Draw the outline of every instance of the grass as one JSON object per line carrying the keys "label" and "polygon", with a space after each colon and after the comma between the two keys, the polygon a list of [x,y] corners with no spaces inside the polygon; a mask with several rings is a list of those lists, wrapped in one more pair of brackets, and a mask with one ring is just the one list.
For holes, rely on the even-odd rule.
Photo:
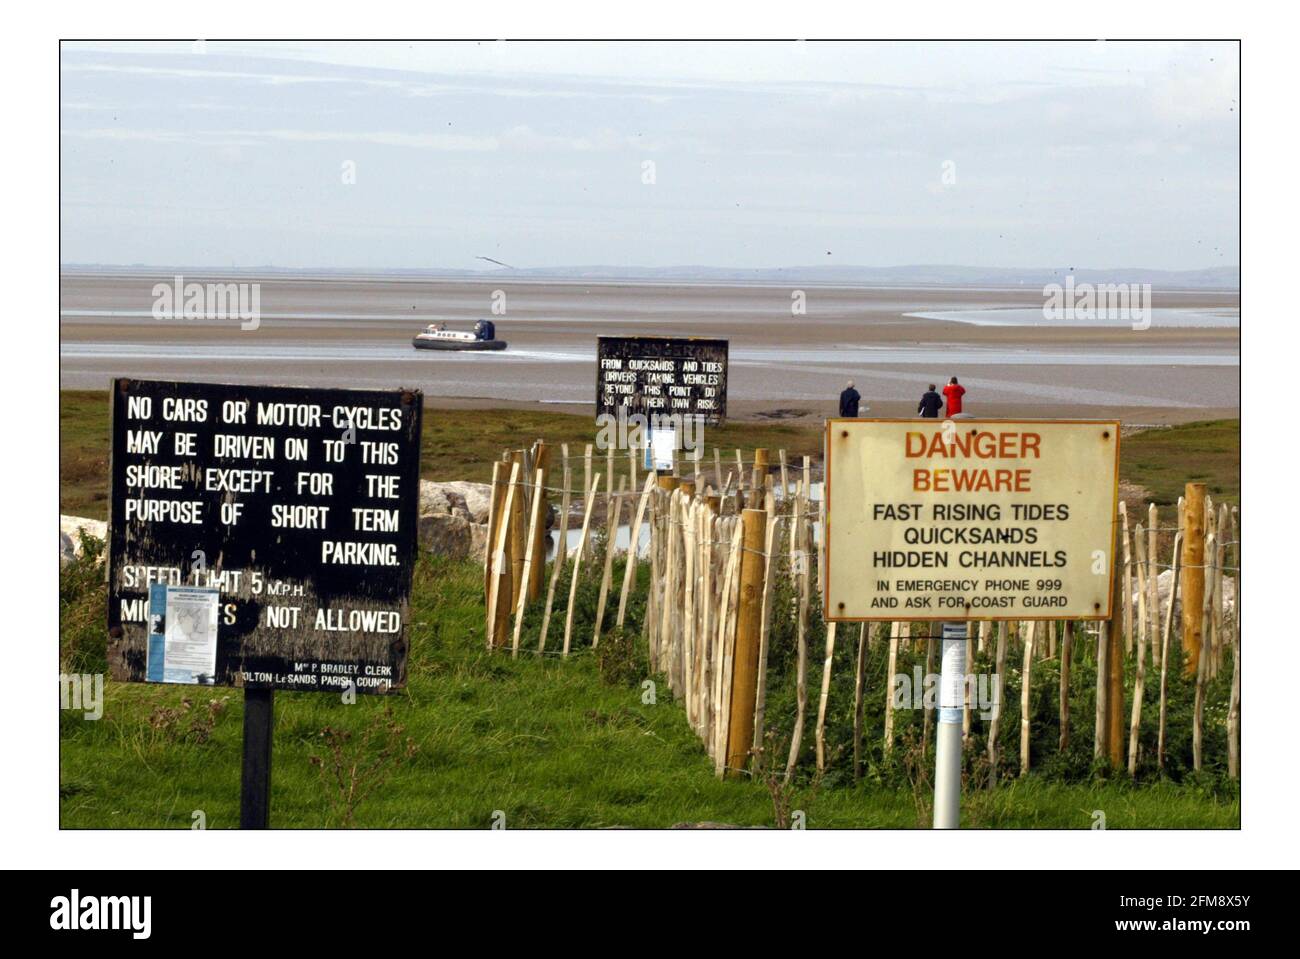
{"label": "grass", "polygon": [[1240,420],[1217,420],[1194,422],[1170,428],[1152,429],[1124,437],[1121,443],[1121,475],[1126,479],[1149,490],[1155,502],[1162,505],[1176,503],[1188,482],[1205,482],[1213,500],[1240,505]]}
{"label": "grass", "polygon": [[[541,436],[557,448],[567,442],[576,454],[595,439],[596,428],[590,417],[569,413],[510,410],[428,410],[425,415],[422,443],[422,473],[425,479],[490,482],[493,462],[505,448],[516,448]],[[1240,437],[1237,419],[1194,423],[1126,436],[1121,445],[1121,478],[1149,489],[1158,504],[1175,503],[1186,481],[1205,481],[1216,501],[1238,502],[1240,486]],[[61,391],[60,396],[60,508],[62,513],[106,520],[109,434],[109,401],[104,391]],[[818,427],[799,423],[733,423],[706,430],[706,463],[712,463],[712,446],[722,448],[725,471],[728,457],[737,446],[747,450],[764,446],[774,451],[785,448],[792,465],[808,454],[820,461],[823,435]],[[625,454],[618,469],[626,469]]]}
{"label": "grass", "polygon": [[[654,703],[647,701],[642,679],[614,684],[602,680],[597,656],[584,648],[568,658],[488,654],[482,647],[481,568],[475,564],[422,557],[415,574],[409,685],[395,697],[360,697],[350,706],[337,695],[277,692],[271,825],[283,828],[333,828],[346,821],[312,757],[329,759],[324,730],[345,730],[358,739],[391,708],[391,721],[416,749],[408,762],[384,767],[391,776],[355,809],[354,826],[366,828],[528,828],[667,827],[680,822],[712,821],[747,826],[771,826],[775,815],[767,787],[757,779],[721,782],[662,681]],[[107,682],[102,719],[88,722],[72,710],[61,713],[60,816],[64,828],[189,828],[200,813],[208,829],[237,825],[242,714],[240,692]],[[1052,781],[1036,774],[989,789],[967,788],[962,823],[969,828],[1090,828],[1101,809],[1108,828],[1236,828],[1240,814],[1236,792],[1213,782]],[[798,777],[791,805],[805,812],[807,828],[912,828],[928,824],[929,808],[924,776],[888,775],[878,750],[865,780],[811,783],[807,774]],[[81,566],[69,567],[65,604],[64,659],[83,670],[102,669],[103,633],[92,629],[86,609],[102,609],[104,586]],[[575,614],[587,617],[595,583],[583,583]],[[535,645],[537,609],[522,647]],[[833,723],[828,734],[841,742],[844,730]]]}

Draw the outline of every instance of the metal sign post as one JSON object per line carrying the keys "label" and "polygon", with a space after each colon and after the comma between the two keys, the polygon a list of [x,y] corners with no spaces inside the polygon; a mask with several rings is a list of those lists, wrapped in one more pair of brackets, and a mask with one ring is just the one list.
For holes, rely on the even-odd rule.
{"label": "metal sign post", "polygon": [[954,829],[959,827],[962,753],[962,726],[966,680],[967,622],[946,622],[942,625],[939,718],[937,728],[933,826],[937,829]]}

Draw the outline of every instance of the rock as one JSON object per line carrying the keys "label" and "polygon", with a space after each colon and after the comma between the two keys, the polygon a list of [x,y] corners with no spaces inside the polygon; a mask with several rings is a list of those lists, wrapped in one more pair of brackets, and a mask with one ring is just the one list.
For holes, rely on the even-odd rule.
{"label": "rock", "polygon": [[108,525],[103,521],[67,515],[60,515],[60,531],[59,535],[60,553],[60,567],[65,565],[81,554],[82,548],[80,533],[83,529],[87,535],[102,541],[106,539]]}
{"label": "rock", "polygon": [[453,481],[439,484],[449,496],[455,495],[459,501],[459,505],[467,511],[473,523],[482,524],[488,522],[491,500],[491,484],[462,481]]}
{"label": "rock", "polygon": [[437,555],[455,559],[463,559],[469,556],[474,538],[472,530],[477,524],[472,524],[463,517],[450,513],[431,513],[418,518],[418,538],[420,547]]}
{"label": "rock", "polygon": [[[1173,583],[1173,569],[1166,569],[1160,573],[1157,579],[1157,589],[1160,607],[1160,614],[1162,618],[1167,614],[1169,596]],[[1225,571],[1223,582],[1223,614],[1231,619],[1235,612],[1235,587],[1230,571]],[[1175,617],[1181,617],[1181,591],[1175,603],[1174,610]],[[1133,599],[1136,605],[1138,599],[1138,590],[1136,586],[1136,573],[1135,571]]]}
{"label": "rock", "polygon": [[475,523],[470,525],[470,533],[471,539],[469,553],[469,557],[479,563],[484,563],[487,553],[488,525]]}
{"label": "rock", "polygon": [[439,482],[427,480],[420,480],[420,515],[445,514],[458,514],[472,523],[487,523],[491,499],[491,488],[489,484],[475,483],[464,481]]}

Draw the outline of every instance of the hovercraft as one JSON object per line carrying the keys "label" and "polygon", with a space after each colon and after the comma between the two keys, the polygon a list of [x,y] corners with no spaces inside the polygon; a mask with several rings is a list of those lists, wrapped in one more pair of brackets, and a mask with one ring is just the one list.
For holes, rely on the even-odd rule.
{"label": "hovercraft", "polygon": [[473,332],[446,330],[439,324],[430,324],[413,338],[413,346],[418,349],[449,351],[499,351],[507,348],[507,342],[495,338],[494,324],[488,320],[479,320]]}

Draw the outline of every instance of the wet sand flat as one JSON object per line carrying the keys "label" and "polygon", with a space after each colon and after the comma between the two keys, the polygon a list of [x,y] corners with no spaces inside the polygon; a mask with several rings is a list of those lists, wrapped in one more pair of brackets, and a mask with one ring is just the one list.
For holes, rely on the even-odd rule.
{"label": "wet sand flat", "polygon": [[[924,386],[956,374],[968,389],[967,410],[995,416],[1118,416],[1131,421],[1159,423],[1237,415],[1239,403],[1239,329],[1235,326],[1172,326],[1180,312],[1234,316],[1240,304],[1236,292],[1155,290],[1152,329],[1058,325],[1000,326],[940,318],[949,311],[1042,310],[1042,290],[848,288],[810,285],[762,286],[473,279],[434,280],[384,276],[184,275],[187,282],[258,282],[260,318],[257,330],[241,330],[239,320],[154,319],[154,284],[171,282],[171,274],[66,272],[61,279],[61,385],[66,388],[104,388],[114,375],[337,386],[422,388],[431,406],[551,406],[578,411],[593,409],[597,334],[715,335],[730,340],[729,413],[732,418],[818,418],[834,411],[836,394],[851,377],[874,415],[911,415]],[[424,324],[438,319],[466,329],[479,317],[491,317],[510,349],[492,354],[435,354],[414,351],[409,338]],[[791,315],[792,293],[802,290],[806,313]]]}

